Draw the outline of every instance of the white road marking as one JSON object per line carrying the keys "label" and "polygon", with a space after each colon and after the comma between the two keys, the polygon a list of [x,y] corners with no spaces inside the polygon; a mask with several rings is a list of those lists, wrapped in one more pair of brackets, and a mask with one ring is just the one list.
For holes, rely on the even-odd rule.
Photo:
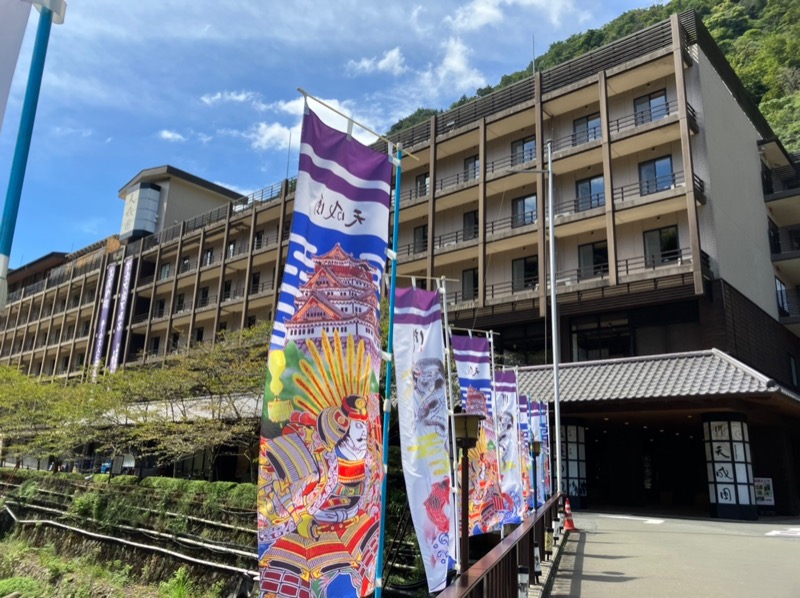
{"label": "white road marking", "polygon": [[774,530],[766,533],[765,536],[772,536],[795,537],[800,537],[800,528],[789,528],[785,530]]}
{"label": "white road marking", "polygon": [[640,517],[617,515],[598,515],[601,517],[616,519],[620,519],[637,521],[641,521],[647,524],[652,524],[656,525],[664,523],[664,520],[660,519],[653,519]]}

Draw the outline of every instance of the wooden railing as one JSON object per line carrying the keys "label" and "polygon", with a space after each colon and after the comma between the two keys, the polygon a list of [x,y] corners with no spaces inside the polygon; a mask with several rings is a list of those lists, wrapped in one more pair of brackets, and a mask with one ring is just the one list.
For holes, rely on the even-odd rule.
{"label": "wooden railing", "polygon": [[521,524],[485,556],[473,564],[448,587],[438,595],[438,598],[519,598],[518,571],[519,566],[528,567],[529,572],[534,570],[534,542],[538,545],[543,556],[545,540],[545,532],[557,515],[561,494],[557,494],[551,498],[530,517]]}

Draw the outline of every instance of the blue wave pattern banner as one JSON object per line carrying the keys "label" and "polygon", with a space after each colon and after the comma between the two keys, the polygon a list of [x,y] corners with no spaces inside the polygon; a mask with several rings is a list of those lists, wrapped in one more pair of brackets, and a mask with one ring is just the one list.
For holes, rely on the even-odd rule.
{"label": "blue wave pattern banner", "polygon": [[526,504],[524,500],[524,494],[520,445],[519,408],[516,373],[512,370],[495,371],[495,384],[496,426],[498,441],[499,463],[501,488],[504,496],[510,498],[504,517],[504,524],[515,524],[520,523],[526,514]]}
{"label": "blue wave pattern banner", "polygon": [[379,392],[380,354],[379,282],[384,272],[388,232],[391,165],[386,155],[377,153],[344,134],[327,126],[310,110],[304,117],[291,234],[269,353],[261,431],[258,501],[258,540],[261,598],[357,598],[370,595],[374,590],[380,523],[383,460]]}

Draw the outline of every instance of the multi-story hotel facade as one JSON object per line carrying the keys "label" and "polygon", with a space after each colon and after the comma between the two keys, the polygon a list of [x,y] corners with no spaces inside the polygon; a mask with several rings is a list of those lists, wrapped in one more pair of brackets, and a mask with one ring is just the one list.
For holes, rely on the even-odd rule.
{"label": "multi-story hotel facade", "polygon": [[[559,398],[565,426],[564,475],[579,504],[636,504],[707,508],[720,515],[753,516],[758,492],[770,481],[776,504],[760,507],[788,513],[800,513],[800,398],[798,390],[800,251],[800,167],[782,146],[695,13],[685,13],[420,123],[393,137],[405,149],[401,187],[392,195],[400,204],[399,273],[422,283],[442,276],[448,281],[446,303],[453,326],[496,331],[495,349],[505,365],[519,366],[522,390],[535,399],[552,401],[551,360],[546,211],[548,152],[552,152],[558,326],[564,384]],[[195,342],[213,342],[219,329],[233,330],[271,319],[290,228],[295,181],[283,181],[246,198],[169,166],[142,171],[119,191],[126,208],[120,233],[73,254],[52,253],[9,274],[10,300],[0,319],[0,362],[41,377],[79,375],[89,363],[121,368],[159,360]],[[727,462],[717,454],[720,446],[732,455]]]}

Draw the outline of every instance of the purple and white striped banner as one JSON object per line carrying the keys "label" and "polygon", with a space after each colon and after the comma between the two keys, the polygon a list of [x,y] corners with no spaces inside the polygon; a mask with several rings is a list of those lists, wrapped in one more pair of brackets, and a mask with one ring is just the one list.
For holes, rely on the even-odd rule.
{"label": "purple and white striped banner", "polygon": [[109,370],[112,373],[116,371],[120,360],[120,353],[122,346],[122,339],[126,321],[127,308],[130,291],[130,286],[134,261],[133,256],[126,259],[123,267],[120,294],[118,300],[116,312],[114,332],[112,343]]}
{"label": "purple and white striped banner", "polygon": [[521,452],[520,457],[522,468],[523,491],[525,503],[529,512],[536,509],[535,498],[535,482],[533,474],[533,456],[532,452],[533,446],[533,441],[531,427],[531,420],[529,402],[527,396],[520,394],[519,399],[520,448]]}
{"label": "purple and white striped banner", "polygon": [[112,263],[107,266],[106,277],[103,294],[100,315],[98,323],[92,364],[96,374],[97,368],[101,366],[104,357],[106,337],[108,330],[108,322],[110,314],[111,303],[115,282],[115,276],[117,267],[116,263]]}
{"label": "purple and white striped banner", "polygon": [[516,374],[513,370],[495,371],[495,386],[496,426],[498,437],[499,463],[501,488],[504,496],[510,498],[510,502],[507,506],[504,516],[504,524],[513,524],[520,523],[525,515],[526,509],[522,479],[522,471],[520,450],[519,409]]}
{"label": "purple and white striped banner", "polygon": [[392,165],[386,154],[379,154],[348,136],[325,125],[313,112],[307,111],[303,121],[299,168],[287,257],[269,352],[262,422],[258,501],[258,542],[261,596],[356,598],[373,593],[380,527],[383,456],[379,398],[380,348],[379,284],[385,268],[389,215],[389,196]]}
{"label": "purple and white striped banner", "polygon": [[445,588],[448,570],[455,564],[454,508],[451,499],[452,484],[449,460],[448,431],[447,379],[444,362],[445,357],[439,292],[409,288],[395,290],[394,353],[397,376],[397,389],[402,462],[408,500],[430,592],[437,592]]}
{"label": "purple and white striped banner", "polygon": [[499,481],[497,442],[493,417],[493,385],[490,341],[484,337],[454,336],[451,339],[458,375],[463,404],[466,412],[482,414],[485,418],[482,422],[476,447],[468,451],[470,488],[469,489],[469,534],[473,535],[497,531],[502,523],[506,506]]}

